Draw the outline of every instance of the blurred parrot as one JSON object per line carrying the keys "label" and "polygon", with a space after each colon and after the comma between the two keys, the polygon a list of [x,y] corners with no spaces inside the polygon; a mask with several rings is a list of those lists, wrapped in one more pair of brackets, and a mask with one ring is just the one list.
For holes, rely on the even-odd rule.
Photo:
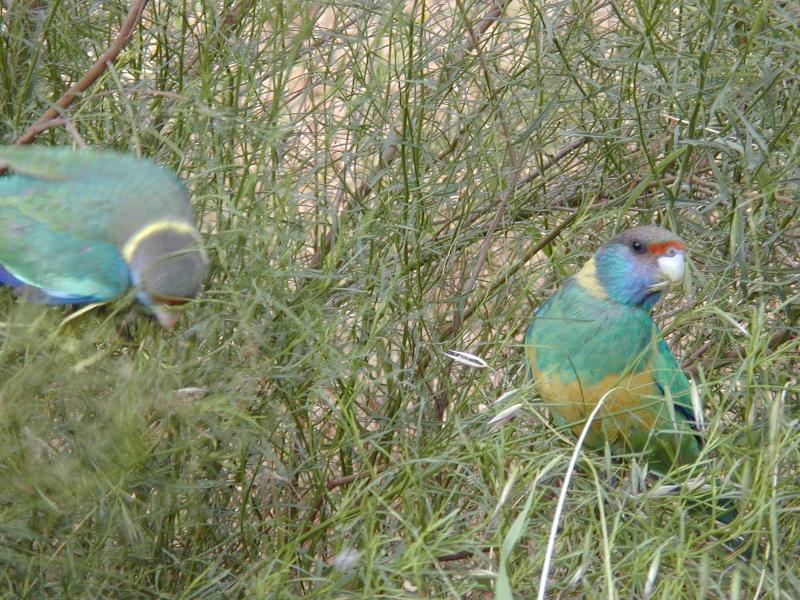
{"label": "blurred parrot", "polygon": [[14,173],[0,178],[0,281],[15,288],[18,295],[35,302],[59,304],[77,304],[106,301],[121,295],[132,286],[139,301],[167,328],[174,325],[180,315],[164,306],[183,303],[197,294],[207,271],[208,262],[184,186],[175,175],[147,160],[116,152],[28,146],[0,147],[0,168],[6,168]]}
{"label": "blurred parrot", "polygon": [[650,311],[669,284],[683,279],[685,263],[685,245],[675,234],[658,226],[641,226],[626,231],[601,246],[590,260],[549,299],[536,310],[525,339],[526,359],[540,394],[559,425],[569,426],[577,436],[599,401],[604,402],[587,433],[586,446],[601,449],[607,441],[612,447],[644,453],[654,470],[664,473],[674,466],[694,462],[699,456],[701,441],[692,409],[689,382],[650,316]]}

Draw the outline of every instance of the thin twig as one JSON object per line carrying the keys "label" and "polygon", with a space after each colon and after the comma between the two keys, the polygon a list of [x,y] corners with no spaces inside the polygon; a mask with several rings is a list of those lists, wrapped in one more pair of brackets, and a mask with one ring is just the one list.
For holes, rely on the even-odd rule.
{"label": "thin twig", "polygon": [[338,487],[348,485],[360,479],[368,478],[386,469],[386,466],[377,466],[373,468],[375,472],[364,472],[356,473],[346,476],[328,479],[326,482],[326,487],[328,490],[332,490]]}
{"label": "thin twig", "polygon": [[548,169],[554,164],[561,161],[563,158],[579,149],[588,141],[589,137],[580,137],[572,141],[557,149],[553,155],[545,159],[541,169],[536,168],[518,182],[520,186],[524,186],[540,176],[544,171]]}
{"label": "thin twig", "polygon": [[480,49],[479,39],[461,0],[456,0],[458,6],[462,13],[462,17],[466,22],[472,45],[478,52],[478,58],[486,83],[486,90],[496,108],[498,120],[506,147],[506,152],[511,168],[511,178],[508,186],[498,197],[500,202],[490,223],[477,257],[469,276],[462,287],[459,303],[454,315],[454,323],[456,328],[460,327],[463,316],[466,299],[474,290],[481,270],[485,263],[494,233],[500,220],[504,215],[509,200],[516,190],[520,175],[521,167],[514,148],[505,112],[495,96],[492,78],[483,53]]}
{"label": "thin twig", "polygon": [[140,18],[148,0],[137,0],[132,6],[124,21],[120,31],[112,44],[78,82],[73,85],[34,123],[16,140],[15,144],[20,145],[30,144],[44,129],[43,125],[59,117],[76,99],[84,91],[106,70],[108,64],[113,63],[116,58],[129,41],[133,31]]}
{"label": "thin twig", "polygon": [[[567,227],[577,218],[579,211],[576,211],[561,222],[536,244],[528,250],[524,256],[497,276],[492,284],[487,290],[485,295],[489,295],[501,286],[521,268],[527,264],[534,256],[550,243]],[[445,340],[451,337],[458,332],[458,328],[472,316],[477,309],[481,306],[481,302],[474,302],[469,308],[465,310],[462,321],[458,325],[454,322],[447,328],[443,332],[440,339]]]}

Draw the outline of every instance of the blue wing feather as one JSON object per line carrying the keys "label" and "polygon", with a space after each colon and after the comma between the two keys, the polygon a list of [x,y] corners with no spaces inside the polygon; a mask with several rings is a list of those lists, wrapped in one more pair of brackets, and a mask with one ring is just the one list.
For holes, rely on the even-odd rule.
{"label": "blue wing feather", "polygon": [[14,287],[19,295],[32,302],[55,304],[75,304],[109,300],[123,293],[131,285],[128,268],[116,247],[108,242],[81,238],[69,232],[57,230],[40,220],[25,214],[12,204],[13,198],[6,197],[7,204],[0,203],[0,282]]}
{"label": "blue wing feather", "polygon": [[7,270],[0,264],[0,283],[8,285],[14,288],[25,285],[23,282],[16,278]]}

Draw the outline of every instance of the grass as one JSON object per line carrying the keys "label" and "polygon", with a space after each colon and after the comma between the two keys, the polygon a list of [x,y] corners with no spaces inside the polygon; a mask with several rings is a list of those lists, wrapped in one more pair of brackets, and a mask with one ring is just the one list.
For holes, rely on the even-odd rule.
{"label": "grass", "polygon": [[[186,178],[214,262],[204,297],[191,305],[177,330],[164,332],[120,303],[67,320],[69,309],[28,305],[0,289],[0,588],[4,597],[247,598],[527,598],[540,593],[548,539],[575,439],[554,429],[525,373],[520,341],[533,309],[604,240],[628,225],[657,221],[685,238],[692,260],[685,288],[656,309],[670,344],[695,379],[709,437],[702,461],[654,484],[639,461],[581,452],[570,481],[546,579],[548,598],[795,598],[800,596],[800,498],[798,432],[799,205],[800,13],[794,3],[724,1],[501,3],[500,17],[483,20],[494,4],[446,1],[308,3],[242,0],[234,4],[169,0],[149,3],[134,36],[115,64],[66,113],[85,143],[148,155]],[[109,46],[128,8],[124,3],[65,0],[49,3],[11,1],[0,5],[0,136],[10,143]],[[658,491],[701,475],[714,486],[711,495],[738,492],[740,516],[726,528],[693,507],[698,491]],[[753,557],[732,556],[722,543],[738,536],[761,545]],[[40,134],[37,144],[72,144],[74,135],[60,126]],[[452,350],[479,356],[487,366],[470,366],[446,356]],[[494,415],[520,403],[515,419],[491,425]]]}

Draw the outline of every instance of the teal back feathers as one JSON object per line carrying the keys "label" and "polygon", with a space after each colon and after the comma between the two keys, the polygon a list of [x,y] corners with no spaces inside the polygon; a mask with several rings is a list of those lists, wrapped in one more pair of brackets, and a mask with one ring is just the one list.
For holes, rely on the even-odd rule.
{"label": "teal back feathers", "polygon": [[601,447],[607,442],[613,446],[646,453],[652,465],[661,471],[696,460],[701,445],[694,429],[688,381],[651,318],[649,311],[669,283],[683,277],[684,245],[672,232],[656,227],[640,227],[625,232],[602,246],[581,270],[536,311],[525,340],[526,358],[542,398],[560,424],[572,427],[577,434],[599,401],[603,406],[587,437],[588,446]]}
{"label": "teal back feathers", "polygon": [[0,280],[17,288],[25,297],[35,301],[62,303],[77,303],[110,300],[134,286],[139,301],[151,308],[166,327],[175,322],[162,305],[183,302],[198,292],[207,270],[207,262],[186,191],[181,181],[168,171],[144,159],[109,151],[75,151],[65,148],[24,147],[0,147],[0,166],[8,168],[13,174],[0,178]]}

